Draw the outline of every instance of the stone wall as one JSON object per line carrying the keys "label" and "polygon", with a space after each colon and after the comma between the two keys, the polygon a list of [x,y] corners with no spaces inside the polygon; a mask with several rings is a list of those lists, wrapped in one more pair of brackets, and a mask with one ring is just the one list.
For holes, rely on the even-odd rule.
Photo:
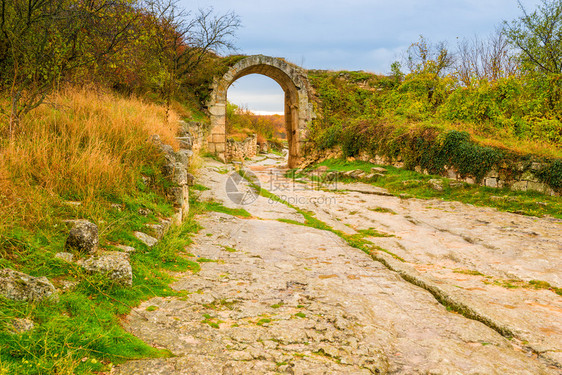
{"label": "stone wall", "polygon": [[244,76],[251,74],[260,74],[271,78],[279,84],[285,93],[285,126],[287,130],[287,136],[289,147],[289,156],[288,163],[291,168],[296,167],[301,161],[301,150],[307,137],[308,127],[314,115],[312,104],[309,97],[310,86],[306,70],[301,68],[282,59],[259,55],[243,58],[231,67],[222,77],[218,77],[213,83],[210,98],[207,106],[211,124],[211,130],[208,140],[208,151],[216,155],[220,160],[228,160],[226,138],[226,114],[227,92],[232,83]]}
{"label": "stone wall", "polygon": [[243,160],[247,158],[251,158],[256,156],[258,152],[257,136],[254,134],[242,141],[236,141],[233,139],[229,138],[226,143],[226,160],[234,160],[239,161]]}
{"label": "stone wall", "polygon": [[[473,184],[496,188],[501,188],[505,187],[515,191],[535,191],[553,196],[560,196],[560,192],[556,191],[538,178],[537,172],[547,166],[543,163],[533,162],[521,162],[510,164],[505,162],[493,168],[479,181],[473,176],[461,176],[454,168],[446,167],[443,176],[448,178]],[[404,163],[400,157],[394,159],[378,156],[372,156],[365,152],[361,152],[356,158],[348,158],[351,160],[358,160],[380,165],[388,165],[400,168],[404,168]],[[301,166],[301,167],[328,159],[337,159],[343,157],[343,153],[339,147],[322,152],[313,152]],[[415,169],[417,173],[429,174],[427,170],[423,170],[418,165]]]}
{"label": "stone wall", "polygon": [[191,151],[195,154],[200,154],[202,150],[206,150],[208,146],[208,139],[210,132],[209,125],[201,122],[187,122],[181,121],[180,124],[181,125],[180,136],[184,137],[187,136],[191,138],[190,142],[191,144]]}
{"label": "stone wall", "polygon": [[[168,197],[174,204],[176,211],[174,218],[175,224],[180,224],[187,216],[189,212],[189,186],[193,185],[195,177],[188,172],[190,166],[194,155],[194,149],[197,153],[204,146],[200,139],[206,139],[204,132],[203,130],[199,136],[198,132],[203,126],[197,123],[185,123],[184,121],[181,125],[177,139],[181,148],[177,152],[169,145],[162,143],[161,138],[155,134],[152,138],[153,142],[165,156],[167,162],[164,166],[162,171],[164,176],[168,178],[174,184],[167,189],[166,193]],[[196,136],[191,136],[193,131]]]}

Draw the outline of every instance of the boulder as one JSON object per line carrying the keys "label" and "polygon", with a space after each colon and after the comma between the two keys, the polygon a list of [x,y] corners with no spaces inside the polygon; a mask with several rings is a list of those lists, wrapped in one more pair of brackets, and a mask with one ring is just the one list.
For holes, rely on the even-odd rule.
{"label": "boulder", "polygon": [[158,241],[159,240],[145,233],[136,231],[138,232],[134,232],[135,237],[141,241],[143,243],[149,247],[152,247],[157,244]]}
{"label": "boulder", "polygon": [[443,191],[444,189],[443,181],[439,179],[432,179],[428,181],[428,184],[430,188],[436,191]]}
{"label": "boulder", "polygon": [[0,272],[0,294],[6,298],[18,301],[40,301],[47,298],[57,298],[58,296],[52,283],[45,277],[35,277],[10,269],[2,269]]}
{"label": "boulder", "polygon": [[160,223],[161,224],[146,224],[145,226],[151,230],[154,234],[157,239],[161,239],[168,231],[170,227],[170,222],[171,221],[162,219]]}
{"label": "boulder", "polygon": [[318,166],[320,167],[316,168],[316,172],[322,174],[327,172],[329,168],[326,166]]}
{"label": "boulder", "polygon": [[88,273],[100,273],[105,275],[110,279],[122,285],[132,286],[132,268],[130,264],[128,255],[129,254],[117,251],[109,251],[78,262]]}
{"label": "boulder", "polygon": [[74,226],[71,230],[65,244],[65,250],[69,252],[73,251],[77,251],[81,253],[93,253],[97,250],[99,242],[98,233],[98,227],[94,224],[88,221],[83,220],[75,223]]}
{"label": "boulder", "polygon": [[387,173],[387,170],[385,168],[379,167],[373,167],[372,169],[371,167],[371,172],[374,173],[379,173],[383,174]]}

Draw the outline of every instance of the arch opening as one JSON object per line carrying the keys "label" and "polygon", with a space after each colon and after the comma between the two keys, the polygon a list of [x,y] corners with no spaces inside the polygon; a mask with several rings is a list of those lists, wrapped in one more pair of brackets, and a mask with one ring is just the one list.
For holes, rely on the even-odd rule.
{"label": "arch opening", "polygon": [[245,58],[236,64],[220,79],[214,83],[209,106],[209,110],[211,117],[211,132],[208,142],[208,149],[222,160],[226,162],[230,160],[226,147],[226,108],[228,88],[238,79],[251,74],[258,74],[266,76],[277,82],[284,92],[285,122],[289,152],[288,165],[290,169],[297,166],[301,158],[300,152],[305,138],[307,125],[311,118],[308,97],[308,84],[304,70],[280,59],[259,55]]}
{"label": "arch opening", "polygon": [[[270,140],[278,146],[287,143],[286,131],[284,117],[284,90],[272,79],[260,74],[250,74],[235,81],[227,91],[227,110],[226,127],[227,145],[230,138],[240,139],[248,135],[250,130],[257,135],[257,150],[264,151],[271,148]],[[237,116],[241,116],[239,122]],[[268,147],[264,147],[264,141]]]}

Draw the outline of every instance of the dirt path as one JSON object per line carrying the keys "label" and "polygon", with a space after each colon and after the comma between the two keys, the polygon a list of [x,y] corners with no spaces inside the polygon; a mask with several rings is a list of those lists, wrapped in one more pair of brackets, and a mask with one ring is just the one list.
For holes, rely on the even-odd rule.
{"label": "dirt path", "polygon": [[[555,374],[561,371],[554,364],[560,349],[560,297],[548,290],[512,289],[483,282],[486,277],[453,272],[457,269],[477,270],[494,278],[503,278],[512,267],[518,271],[512,277],[531,277],[555,283],[560,276],[552,262],[541,267],[522,261],[511,264],[492,262],[485,251],[512,259],[506,251],[513,248],[507,236],[494,242],[495,250],[480,244],[489,232],[483,229],[477,232],[479,241],[464,241],[479,250],[467,249],[463,239],[471,219],[489,221],[505,215],[490,211],[489,215],[466,213],[455,215],[456,209],[436,210],[428,207],[445,203],[401,199],[362,192],[328,192],[304,189],[302,185],[287,191],[269,158],[252,166],[264,187],[294,200],[295,206],[315,212],[317,217],[333,227],[350,233],[371,227],[395,236],[370,238],[373,242],[394,251],[406,261],[401,262],[389,256],[390,267],[404,267],[417,277],[430,279],[446,293],[453,289],[467,295],[467,302],[489,306],[493,297],[508,321],[500,324],[518,326],[525,334],[530,325],[520,325],[526,319],[536,321],[530,327],[552,327],[550,331],[535,334],[548,349],[539,356],[519,347],[517,340],[509,340],[487,325],[448,310],[427,290],[415,285],[330,232],[276,220],[304,221],[302,215],[285,205],[260,197],[251,204],[242,206],[254,216],[249,220],[213,212],[202,219],[203,230],[197,236],[190,252],[212,262],[203,263],[200,273],[179,275],[172,288],[191,292],[184,298],[154,298],[135,309],[149,320],[130,314],[126,328],[148,343],[171,350],[176,358],[130,361],[116,369],[118,374],[350,374],[391,373],[414,374]],[[241,207],[230,200],[225,188],[231,175],[220,165],[210,162],[201,172],[200,182],[212,189],[202,193],[201,199],[213,199],[231,207]],[[544,248],[555,253],[561,225],[554,223],[547,229],[540,223],[533,227],[524,227],[525,231],[535,232],[535,257],[542,252],[537,238],[547,237],[555,246]],[[551,310],[552,317],[529,308],[539,303]],[[353,185],[351,190],[372,189]],[[373,211],[374,207],[384,207],[388,210]],[[452,211],[455,222],[447,216]],[[448,217],[439,219],[438,213]],[[492,235],[502,232],[499,228]]]}

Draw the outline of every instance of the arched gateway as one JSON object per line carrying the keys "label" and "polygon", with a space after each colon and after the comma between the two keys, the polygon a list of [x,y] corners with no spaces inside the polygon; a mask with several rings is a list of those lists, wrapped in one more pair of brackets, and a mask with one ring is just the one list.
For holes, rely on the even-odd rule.
{"label": "arched gateway", "polygon": [[260,55],[255,55],[242,59],[229,69],[225,75],[214,83],[210,100],[208,105],[211,121],[211,133],[208,140],[208,151],[217,155],[222,161],[227,161],[228,157],[225,153],[226,149],[226,133],[225,128],[227,95],[227,91],[231,84],[241,77],[251,74],[262,74],[275,80],[282,88],[285,94],[285,123],[289,147],[289,159],[288,163],[290,168],[295,167],[299,162],[304,141],[306,137],[306,130],[311,119],[312,111],[309,101],[309,86],[305,70],[281,59]]}

